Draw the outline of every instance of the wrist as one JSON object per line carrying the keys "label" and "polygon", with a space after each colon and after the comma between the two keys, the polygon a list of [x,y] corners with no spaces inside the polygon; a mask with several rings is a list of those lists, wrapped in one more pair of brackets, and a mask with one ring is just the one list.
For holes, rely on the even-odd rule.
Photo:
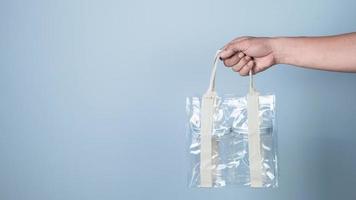
{"label": "wrist", "polygon": [[273,56],[276,64],[288,64],[288,53],[286,44],[288,44],[288,38],[282,37],[275,37],[268,39],[270,40],[269,42],[271,46]]}

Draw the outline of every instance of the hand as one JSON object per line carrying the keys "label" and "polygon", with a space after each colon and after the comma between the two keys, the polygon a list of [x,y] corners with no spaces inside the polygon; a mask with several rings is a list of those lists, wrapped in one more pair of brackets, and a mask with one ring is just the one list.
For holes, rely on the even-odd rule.
{"label": "hand", "polygon": [[233,40],[225,46],[220,54],[220,59],[224,61],[225,66],[230,67],[236,72],[240,72],[240,75],[244,76],[248,75],[251,69],[253,74],[263,71],[267,69],[276,63],[276,59],[273,51],[272,44],[272,38],[242,37]]}

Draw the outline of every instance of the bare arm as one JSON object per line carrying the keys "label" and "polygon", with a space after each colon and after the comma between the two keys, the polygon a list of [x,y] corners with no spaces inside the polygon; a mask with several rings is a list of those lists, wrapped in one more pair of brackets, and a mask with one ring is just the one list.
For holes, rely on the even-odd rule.
{"label": "bare arm", "polygon": [[333,36],[315,37],[285,37],[267,38],[245,37],[237,38],[226,45],[220,55],[221,58],[226,66],[231,67],[234,71],[238,72],[242,75],[247,75],[251,68],[254,73],[260,72],[276,64],[289,64],[307,68],[332,71],[349,72],[356,72],[356,33],[345,34]]}

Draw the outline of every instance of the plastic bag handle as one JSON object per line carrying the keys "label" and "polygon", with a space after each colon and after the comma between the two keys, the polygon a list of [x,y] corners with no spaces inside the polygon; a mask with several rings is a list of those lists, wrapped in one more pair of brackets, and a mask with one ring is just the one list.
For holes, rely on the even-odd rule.
{"label": "plastic bag handle", "polygon": [[[215,86],[216,72],[218,63],[220,56],[219,56],[222,50],[218,50],[215,55],[212,68],[212,71],[210,79],[209,87],[206,93],[207,94],[214,94],[215,92]],[[256,90],[254,88],[254,83],[253,79],[252,70],[250,70],[249,73],[249,91],[250,93]]]}

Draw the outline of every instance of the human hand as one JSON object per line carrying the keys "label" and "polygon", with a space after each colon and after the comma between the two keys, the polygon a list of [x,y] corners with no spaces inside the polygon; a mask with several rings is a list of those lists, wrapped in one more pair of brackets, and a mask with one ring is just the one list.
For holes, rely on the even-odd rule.
{"label": "human hand", "polygon": [[236,72],[240,72],[240,75],[244,76],[248,75],[251,69],[253,74],[263,71],[267,69],[276,63],[276,56],[275,56],[272,42],[272,38],[258,37],[241,37],[233,40],[226,45],[224,47],[219,55],[221,60],[224,62],[225,66],[230,67]]}

